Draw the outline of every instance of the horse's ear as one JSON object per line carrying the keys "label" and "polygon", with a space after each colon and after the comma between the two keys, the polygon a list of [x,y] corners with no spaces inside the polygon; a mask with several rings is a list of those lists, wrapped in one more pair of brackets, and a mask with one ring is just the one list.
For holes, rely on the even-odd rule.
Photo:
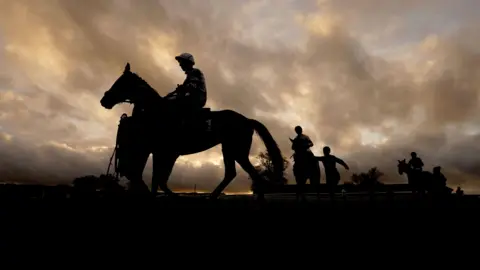
{"label": "horse's ear", "polygon": [[126,67],[125,65],[124,73],[130,72],[130,65],[127,61]]}

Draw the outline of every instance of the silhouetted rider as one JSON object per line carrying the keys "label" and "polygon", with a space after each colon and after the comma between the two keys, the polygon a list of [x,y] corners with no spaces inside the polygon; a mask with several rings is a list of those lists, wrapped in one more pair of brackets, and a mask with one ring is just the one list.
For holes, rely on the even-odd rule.
{"label": "silhouetted rider", "polygon": [[175,58],[186,75],[185,81],[172,92],[168,94],[165,98],[170,101],[174,102],[174,109],[179,111],[184,116],[193,116],[194,113],[205,106],[207,98],[207,92],[204,75],[202,71],[194,67],[195,63],[194,57],[189,53],[183,53],[175,57]]}
{"label": "silhouetted rider", "polygon": [[295,129],[295,133],[296,131],[297,135],[292,141],[292,148],[295,152],[294,156],[298,154],[304,154],[308,157],[313,157],[313,153],[311,152],[310,147],[314,145],[310,138],[307,135],[303,134],[303,130],[301,126],[296,126]]}
{"label": "silhouetted rider", "polygon": [[412,169],[417,172],[421,172],[423,169],[424,164],[422,160],[418,157],[416,152],[411,152],[411,158],[408,163],[408,164],[410,167]]}

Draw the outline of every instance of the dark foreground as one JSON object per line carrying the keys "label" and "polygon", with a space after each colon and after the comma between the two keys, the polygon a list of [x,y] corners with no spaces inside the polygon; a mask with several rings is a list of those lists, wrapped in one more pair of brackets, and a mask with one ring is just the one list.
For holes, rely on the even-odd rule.
{"label": "dark foreground", "polygon": [[64,196],[32,197],[6,197],[0,198],[0,209],[4,211],[18,207],[26,210],[30,207],[45,209],[49,208],[54,209],[61,209],[65,207],[76,207],[130,206],[141,205],[155,208],[159,210],[163,209],[208,210],[220,209],[257,210],[276,210],[299,209],[311,210],[322,209],[405,209],[452,208],[450,209],[480,208],[480,198],[476,195],[467,195],[459,196],[452,194],[442,197],[425,196],[421,197],[405,192],[406,193],[390,194],[383,193],[371,195],[365,193],[345,194],[337,194],[331,199],[328,194],[320,194],[320,198],[313,194],[307,194],[306,201],[298,201],[294,194],[266,194],[265,201],[260,202],[252,195],[224,195],[216,200],[208,199],[208,194],[180,194],[176,197],[169,197],[159,194],[155,199],[148,197],[135,197],[123,195],[89,194],[82,194],[68,198]]}
{"label": "dark foreground", "polygon": [[478,196],[467,195],[461,196],[451,195],[441,199],[430,198],[416,199],[409,193],[389,195],[385,194],[352,194],[345,196],[338,193],[332,201],[327,194],[321,194],[320,199],[310,193],[307,198],[307,202],[297,202],[294,194],[268,194],[264,203],[259,203],[250,195],[235,195],[223,196],[216,200],[208,200],[206,195],[183,194],[175,198],[160,195],[156,198],[138,198],[113,196],[109,198],[91,193],[89,197],[63,198],[52,196],[41,198],[0,197],[0,226],[3,236],[0,245],[10,248],[15,245],[23,251],[28,247],[36,250],[44,249],[49,246],[76,248],[86,246],[122,252],[144,246],[154,246],[168,249],[177,242],[181,249],[191,248],[200,253],[213,243],[218,247],[223,247],[229,238],[249,245],[282,242],[279,246],[283,248],[286,235],[291,235],[297,244],[301,242],[311,243],[316,236],[320,242],[342,243],[360,235],[368,236],[370,243],[374,234],[383,239],[398,239],[403,238],[398,232],[409,232],[424,233],[439,230],[441,226],[466,224],[465,215],[476,219],[475,211],[461,211],[480,209],[480,201]]}

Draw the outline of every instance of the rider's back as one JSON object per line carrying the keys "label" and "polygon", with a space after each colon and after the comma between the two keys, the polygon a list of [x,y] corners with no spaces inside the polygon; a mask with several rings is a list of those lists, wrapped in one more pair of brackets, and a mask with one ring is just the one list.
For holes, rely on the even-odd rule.
{"label": "rider's back", "polygon": [[200,69],[196,68],[192,68],[192,70],[186,72],[187,77],[185,79],[183,86],[187,87],[189,91],[186,95],[192,95],[191,97],[198,107],[204,107],[206,103],[207,97],[207,90],[205,81],[205,77],[203,73]]}
{"label": "rider's back", "polygon": [[423,161],[420,158],[416,157],[415,158],[411,158],[409,162],[408,161],[409,167],[410,165],[412,169],[416,170],[420,170],[422,169],[424,164],[423,165]]}
{"label": "rider's back", "polygon": [[311,145],[311,140],[307,135],[303,134],[298,134],[293,141],[292,148],[295,151],[310,151],[309,146],[310,143]]}

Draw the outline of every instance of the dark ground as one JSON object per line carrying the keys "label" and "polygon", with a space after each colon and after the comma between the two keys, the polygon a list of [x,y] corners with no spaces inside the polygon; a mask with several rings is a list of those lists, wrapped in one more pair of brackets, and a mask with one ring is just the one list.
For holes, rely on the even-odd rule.
{"label": "dark ground", "polygon": [[452,194],[442,197],[435,197],[429,196],[419,197],[407,192],[390,195],[386,193],[378,193],[371,195],[364,193],[336,194],[332,200],[328,194],[322,193],[319,198],[314,194],[307,194],[305,202],[297,202],[295,194],[267,194],[265,202],[259,203],[253,195],[224,195],[216,200],[208,200],[208,194],[192,194],[186,193],[180,194],[176,197],[168,197],[161,194],[154,199],[145,197],[110,196],[97,192],[68,197],[64,194],[60,194],[37,196],[6,196],[0,197],[0,209],[6,210],[13,207],[41,205],[52,207],[61,207],[82,205],[86,207],[92,205],[129,204],[127,205],[144,204],[161,209],[195,209],[199,210],[220,209],[239,209],[243,210],[260,209],[270,210],[279,209],[308,209],[312,210],[333,208],[354,209],[367,209],[371,208],[386,209],[406,209],[443,207],[452,208],[480,208],[480,195],[467,195],[459,196]]}
{"label": "dark ground", "polygon": [[290,209],[303,209],[307,210],[326,209],[334,208],[339,209],[367,209],[371,208],[384,209],[394,209],[429,208],[443,207],[452,208],[480,208],[480,201],[479,196],[471,195],[457,196],[453,194],[443,198],[434,198],[430,197],[416,198],[410,193],[402,193],[390,196],[384,193],[371,196],[367,194],[350,194],[343,196],[337,193],[332,201],[328,194],[320,194],[320,199],[314,194],[307,194],[307,202],[298,202],[294,194],[269,194],[265,195],[266,201],[263,205],[257,202],[252,195],[226,195],[213,202],[205,198],[208,195],[181,195],[177,198],[169,198],[162,195],[158,196],[154,203],[162,208],[168,208],[225,209],[232,208],[245,210],[254,209],[269,209],[273,210]]}
{"label": "dark ground", "polygon": [[[441,200],[432,198],[414,199],[410,193],[398,193],[391,197],[381,193],[371,197],[365,194],[336,195],[332,202],[327,194],[322,194],[318,201],[315,195],[309,194],[305,203],[297,202],[294,194],[266,194],[266,203],[260,204],[250,195],[226,195],[215,201],[207,200],[205,194],[181,194],[177,199],[159,195],[156,199],[112,198],[62,198],[50,195],[43,198],[0,197],[0,247],[18,247],[22,252],[27,248],[36,252],[53,245],[62,249],[97,248],[114,251],[118,260],[125,254],[140,247],[152,247],[170,250],[175,246],[178,252],[187,248],[196,252],[206,252],[212,244],[217,250],[233,241],[249,246],[267,245],[286,250],[285,241],[311,245],[315,241],[343,246],[342,241],[351,241],[361,236],[363,243],[388,239],[399,239],[417,234],[438,236],[444,232],[456,234],[465,230],[464,224],[468,223],[463,212],[469,212],[470,219],[476,219],[476,210],[480,208],[479,197],[470,195],[458,196],[453,194]],[[469,222],[470,226],[477,223]]]}

